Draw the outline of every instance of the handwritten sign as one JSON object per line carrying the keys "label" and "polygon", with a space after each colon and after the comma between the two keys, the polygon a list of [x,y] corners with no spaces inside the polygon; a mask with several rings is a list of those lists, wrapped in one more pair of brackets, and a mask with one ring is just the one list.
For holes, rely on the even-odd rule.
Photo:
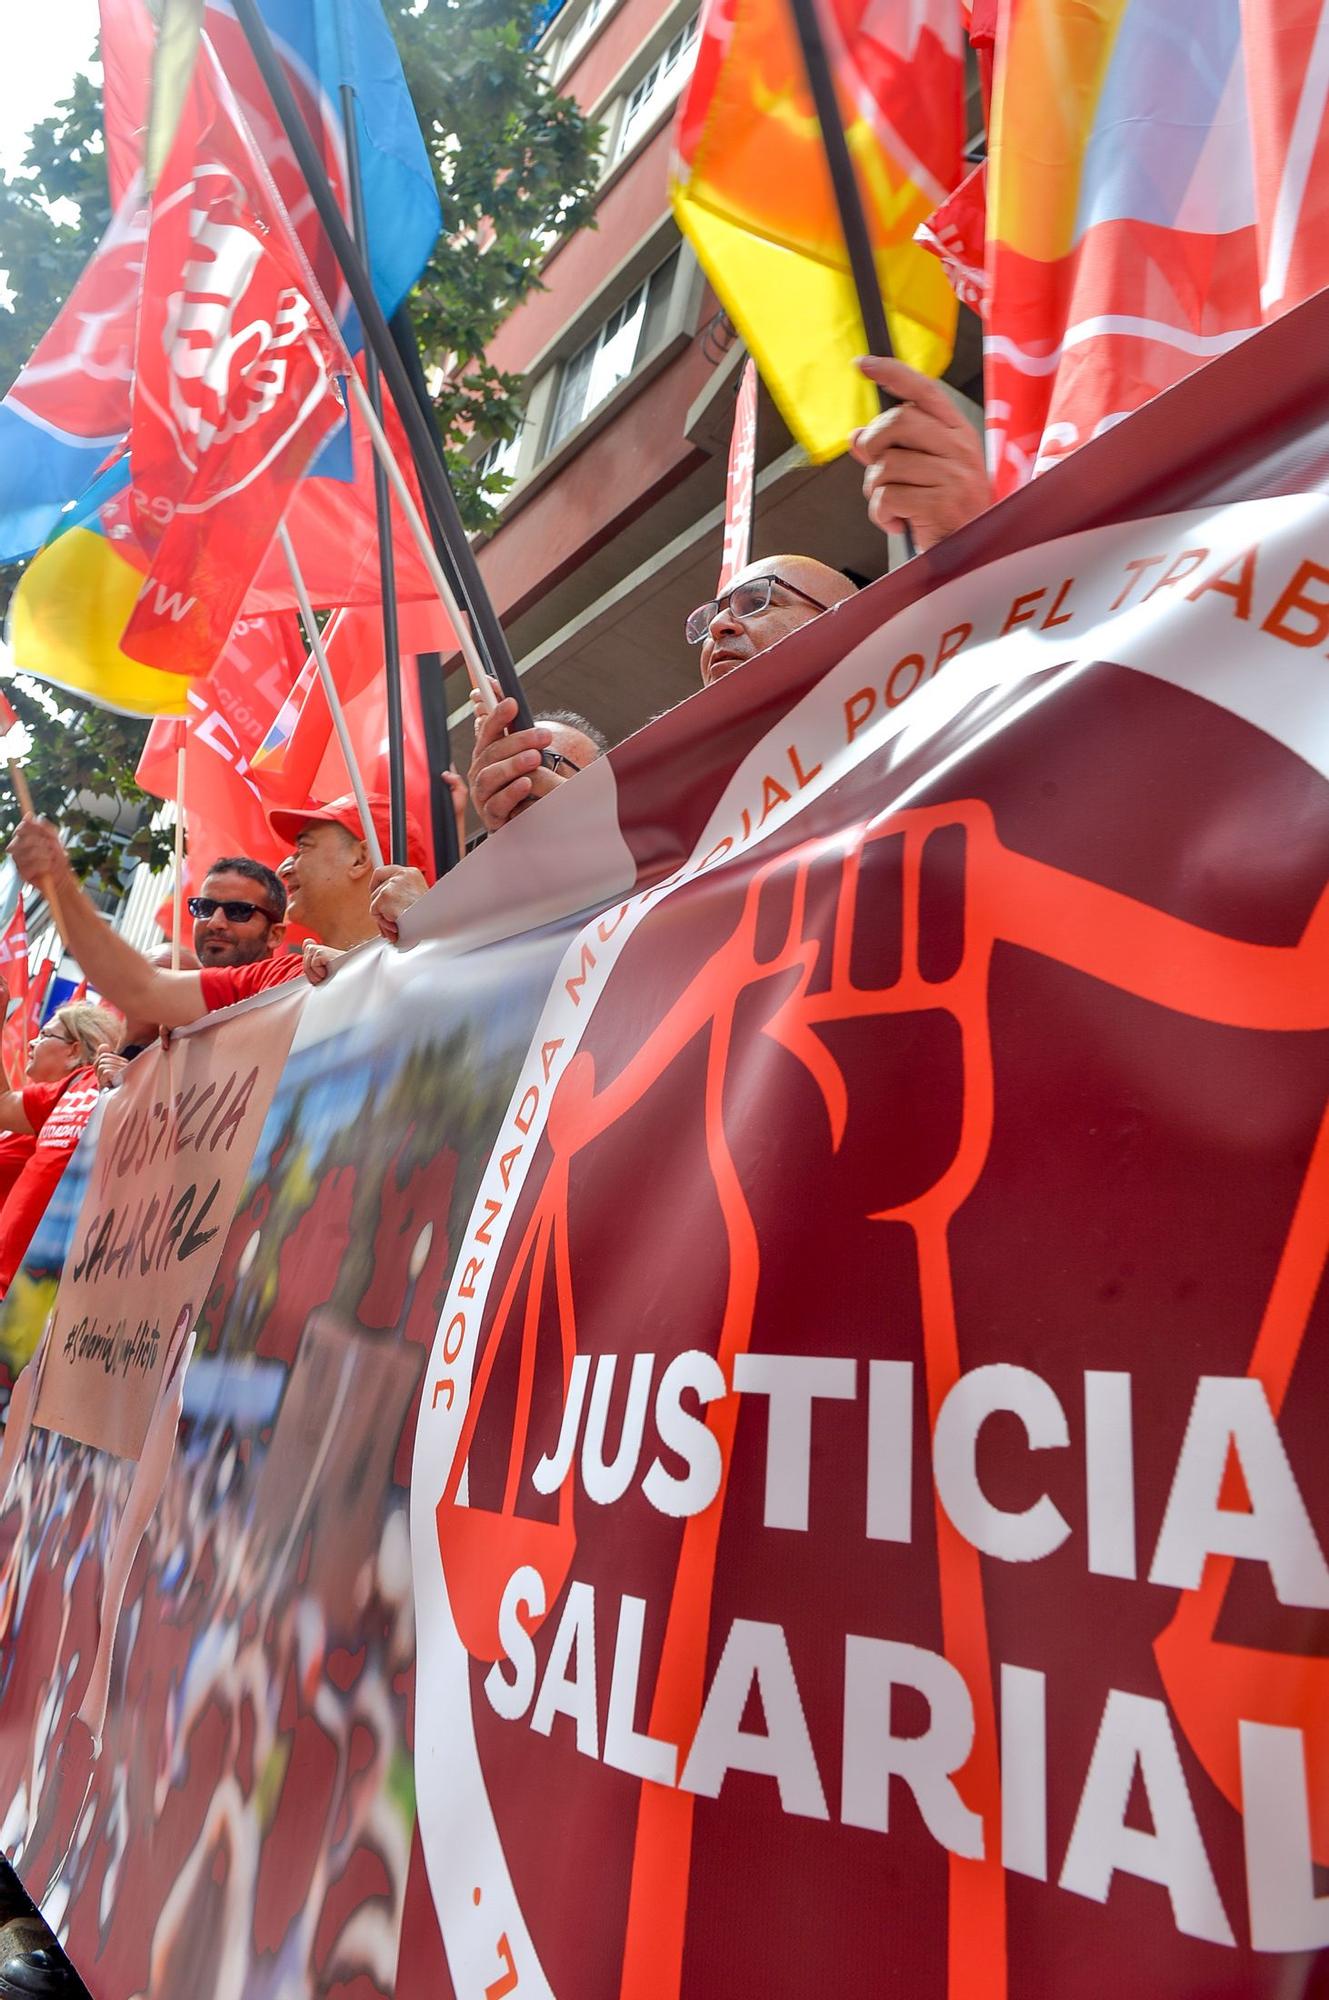
{"label": "handwritten sign", "polygon": [[203,1304],[307,991],[300,981],[216,1022],[207,1021],[136,1059],[107,1108],[94,1165],[60,1285],[32,1422],[127,1458],[140,1456],[160,1387],[173,1329]]}

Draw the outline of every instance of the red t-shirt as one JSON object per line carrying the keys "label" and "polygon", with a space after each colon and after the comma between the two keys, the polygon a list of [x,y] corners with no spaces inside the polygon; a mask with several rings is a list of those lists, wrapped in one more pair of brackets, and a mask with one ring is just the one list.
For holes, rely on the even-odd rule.
{"label": "red t-shirt", "polygon": [[301,955],[288,953],[240,966],[202,969],[200,973],[205,1010],[212,1011],[234,1004],[270,987],[303,975],[303,959]]}
{"label": "red t-shirt", "polygon": [[100,1095],[95,1070],[90,1064],[53,1084],[27,1083],[21,1093],[23,1111],[34,1131],[31,1157],[24,1163],[0,1212],[0,1297],[4,1296]]}
{"label": "red t-shirt", "polygon": [[0,1137],[0,1207],[4,1203],[17,1180],[24,1166],[32,1156],[36,1142],[34,1134],[2,1133]]}

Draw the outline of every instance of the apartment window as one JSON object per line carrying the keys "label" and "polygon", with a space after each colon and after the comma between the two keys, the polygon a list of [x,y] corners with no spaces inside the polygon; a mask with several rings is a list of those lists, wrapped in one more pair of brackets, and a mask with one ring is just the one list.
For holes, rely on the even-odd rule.
{"label": "apartment window", "polygon": [[516,475],[520,453],[521,435],[519,431],[512,439],[496,441],[490,445],[475,463],[475,471],[478,478],[482,480],[490,474],[499,474],[511,479]]}
{"label": "apartment window", "polygon": [[614,159],[622,158],[663,107],[678,95],[692,67],[692,58],[699,32],[699,14],[694,14],[675,36],[628,97],[619,130]]}
{"label": "apartment window", "polygon": [[608,14],[613,0],[590,0],[571,28],[559,51],[556,73],[560,77],[570,68],[589,41],[597,26]]}
{"label": "apartment window", "polygon": [[643,281],[563,367],[545,449],[551,453],[635,368],[658,344],[663,330],[678,254],[676,250],[647,280]]}

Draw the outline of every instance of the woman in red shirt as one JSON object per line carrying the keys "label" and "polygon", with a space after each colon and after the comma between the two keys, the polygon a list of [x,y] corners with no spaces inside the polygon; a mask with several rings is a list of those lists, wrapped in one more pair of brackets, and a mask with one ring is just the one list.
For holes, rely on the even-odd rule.
{"label": "woman in red shirt", "polygon": [[93,1063],[100,1051],[119,1047],[123,1024],[107,1009],[82,1001],[59,1008],[31,1043],[23,1090],[0,1092],[0,1131],[34,1135],[33,1149],[0,1209],[0,1297],[4,1296],[95,1105],[99,1088]]}

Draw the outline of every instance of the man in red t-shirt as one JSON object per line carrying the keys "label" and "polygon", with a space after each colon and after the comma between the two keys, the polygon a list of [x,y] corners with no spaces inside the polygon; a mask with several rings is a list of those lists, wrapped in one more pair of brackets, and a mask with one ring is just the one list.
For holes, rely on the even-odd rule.
{"label": "man in red t-shirt", "polygon": [[21,1090],[0,1093],[0,1131],[33,1138],[31,1154],[19,1172],[0,1211],[0,1298],[5,1294],[97,1101],[99,1086],[93,1063],[101,1050],[118,1047],[122,1027],[109,1010],[83,1001],[59,1008],[34,1039],[29,1053],[26,1082]]}
{"label": "man in red t-shirt", "polygon": [[[256,958],[250,963],[209,964],[201,947],[202,970],[174,972],[153,966],[106,925],[80,887],[53,826],[29,816],[19,824],[8,853],[22,879],[34,883],[53,882],[71,952],[96,988],[128,1016],[178,1027],[303,973],[303,959],[289,955]],[[371,940],[379,935],[369,905],[373,865],[354,798],[349,795],[326,806],[272,814],[273,829],[296,849],[280,868],[290,918],[340,950]],[[368,807],[381,843],[388,842],[389,803],[384,796],[371,796]],[[425,843],[408,815],[408,848],[413,862],[423,857]]]}

